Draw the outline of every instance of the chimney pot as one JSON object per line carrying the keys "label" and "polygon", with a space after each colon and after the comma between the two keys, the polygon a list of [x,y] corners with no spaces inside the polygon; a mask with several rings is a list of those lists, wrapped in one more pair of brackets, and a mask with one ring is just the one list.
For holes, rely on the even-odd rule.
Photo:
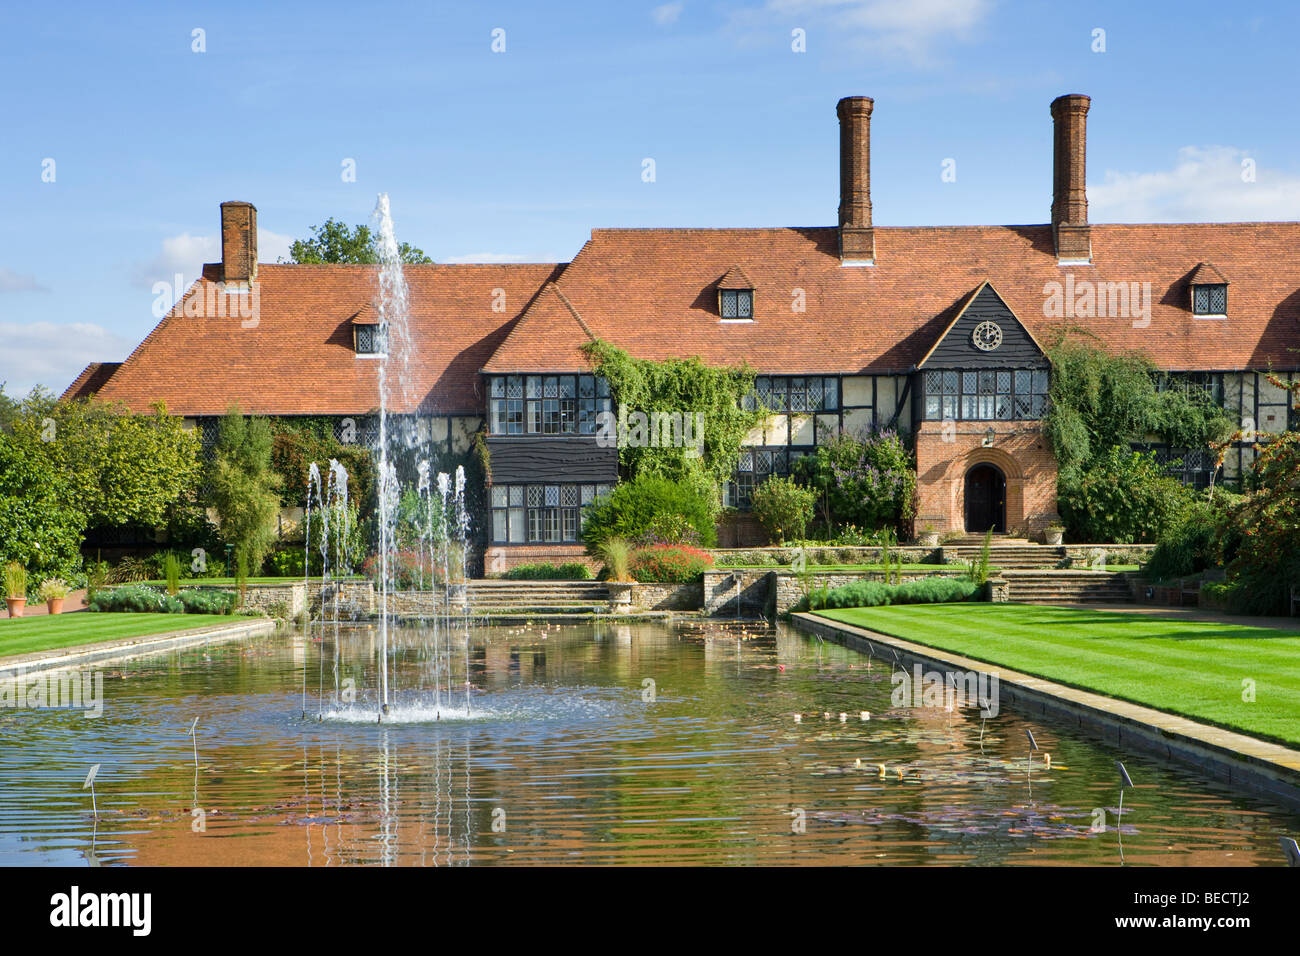
{"label": "chimney pot", "polygon": [[844,97],[836,105],[840,126],[840,200],[838,214],[841,263],[874,263],[874,235],[870,194],[870,120],[874,104],[870,97]]}
{"label": "chimney pot", "polygon": [[252,203],[239,201],[221,203],[221,230],[223,277],[224,282],[248,282],[256,276],[257,262],[257,233],[256,208]]}
{"label": "chimney pot", "polygon": [[1059,260],[1091,260],[1090,228],[1088,223],[1086,191],[1086,119],[1090,106],[1090,97],[1080,94],[1058,96],[1050,105],[1054,128],[1053,199],[1051,211],[1051,222],[1056,253]]}

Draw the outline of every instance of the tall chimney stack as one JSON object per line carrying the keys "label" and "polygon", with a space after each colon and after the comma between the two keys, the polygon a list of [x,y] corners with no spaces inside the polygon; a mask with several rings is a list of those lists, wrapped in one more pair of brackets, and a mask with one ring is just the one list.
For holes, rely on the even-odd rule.
{"label": "tall chimney stack", "polygon": [[872,225],[872,206],[870,196],[870,122],[874,101],[868,97],[845,97],[837,103],[837,110],[840,126],[840,201],[838,210],[840,253],[842,264],[872,264],[874,260],[874,233]]}
{"label": "tall chimney stack", "polygon": [[1051,105],[1054,129],[1053,199],[1051,217],[1056,254],[1060,261],[1089,261],[1091,257],[1090,228],[1088,223],[1085,184],[1086,162],[1086,120],[1091,98],[1080,93],[1059,96]]}
{"label": "tall chimney stack", "polygon": [[257,257],[257,233],[256,210],[252,203],[237,201],[221,203],[221,231],[223,278],[224,282],[246,282],[256,277]]}

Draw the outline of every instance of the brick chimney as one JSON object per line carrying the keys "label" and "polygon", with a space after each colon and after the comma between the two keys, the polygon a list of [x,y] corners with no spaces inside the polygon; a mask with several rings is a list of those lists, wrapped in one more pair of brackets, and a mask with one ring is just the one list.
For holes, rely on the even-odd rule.
{"label": "brick chimney", "polygon": [[227,282],[246,282],[256,277],[257,261],[257,230],[256,209],[251,203],[238,201],[221,203],[221,233],[223,280]]}
{"label": "brick chimney", "polygon": [[874,236],[870,195],[870,122],[874,101],[868,97],[845,97],[836,104],[840,127],[840,199],[838,215],[841,260],[843,264],[870,264],[874,262]]}
{"label": "brick chimney", "polygon": [[1086,161],[1086,119],[1090,104],[1090,97],[1078,93],[1057,97],[1051,105],[1054,128],[1053,200],[1051,211],[1051,221],[1057,258],[1062,261],[1089,261],[1091,257],[1090,228],[1088,224],[1085,185]]}

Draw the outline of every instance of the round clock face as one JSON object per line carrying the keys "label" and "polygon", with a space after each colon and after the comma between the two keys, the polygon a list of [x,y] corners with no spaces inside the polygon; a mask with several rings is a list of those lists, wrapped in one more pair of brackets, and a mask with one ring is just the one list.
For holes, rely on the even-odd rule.
{"label": "round clock face", "polygon": [[995,350],[1002,343],[1002,330],[994,321],[983,321],[976,326],[972,334],[973,344],[979,349],[985,351]]}

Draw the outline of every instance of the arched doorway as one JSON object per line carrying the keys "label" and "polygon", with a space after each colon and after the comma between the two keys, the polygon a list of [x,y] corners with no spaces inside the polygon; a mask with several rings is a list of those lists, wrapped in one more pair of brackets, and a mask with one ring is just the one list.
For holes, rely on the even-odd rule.
{"label": "arched doorway", "polygon": [[981,463],[970,468],[965,477],[964,499],[965,513],[965,528],[967,532],[983,534],[991,528],[996,533],[1006,533],[1006,479],[1001,469],[989,463]]}

